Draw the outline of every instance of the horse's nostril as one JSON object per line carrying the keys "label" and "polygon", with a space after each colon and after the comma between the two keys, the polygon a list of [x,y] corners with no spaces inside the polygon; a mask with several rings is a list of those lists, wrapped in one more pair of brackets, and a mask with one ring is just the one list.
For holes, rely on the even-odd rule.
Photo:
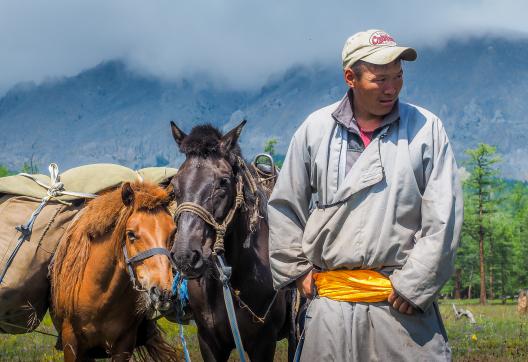
{"label": "horse's nostril", "polygon": [[156,301],[158,301],[160,298],[160,292],[158,288],[156,287],[151,287],[149,291],[149,293],[151,300]]}
{"label": "horse's nostril", "polygon": [[201,267],[203,263],[202,258],[200,252],[196,251],[193,251],[193,253],[191,261],[191,265],[195,268],[197,269]]}

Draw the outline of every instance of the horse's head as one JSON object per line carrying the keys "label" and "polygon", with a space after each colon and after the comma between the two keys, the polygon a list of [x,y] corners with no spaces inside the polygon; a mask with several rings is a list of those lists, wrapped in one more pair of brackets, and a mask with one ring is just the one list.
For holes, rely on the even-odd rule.
{"label": "horse's head", "polygon": [[196,278],[201,276],[211,264],[211,255],[218,235],[229,231],[232,218],[238,206],[236,202],[237,194],[240,203],[242,188],[241,179],[237,170],[240,166],[240,152],[237,142],[245,121],[224,135],[210,125],[194,127],[188,136],[171,121],[173,136],[181,151],[186,157],[177,174],[172,180],[177,206],[175,220],[177,224],[177,231],[172,250],[173,257],[177,268],[188,278]]}
{"label": "horse's head", "polygon": [[121,248],[125,261],[127,271],[136,289],[145,292],[149,296],[145,300],[147,309],[151,306],[158,310],[167,310],[170,306],[171,290],[173,281],[172,270],[172,263],[169,251],[175,230],[175,225],[167,206],[173,200],[172,186],[168,189],[145,183],[124,183],[121,189],[121,198],[125,206],[124,213],[127,217],[122,217],[121,226],[116,228],[116,232],[121,233],[120,237],[122,241]]}

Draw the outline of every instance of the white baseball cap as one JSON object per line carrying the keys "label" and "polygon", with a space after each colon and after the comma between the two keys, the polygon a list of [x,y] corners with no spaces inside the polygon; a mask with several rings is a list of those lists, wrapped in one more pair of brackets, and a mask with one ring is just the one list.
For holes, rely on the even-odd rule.
{"label": "white baseball cap", "polygon": [[343,69],[350,68],[356,61],[361,60],[370,63],[380,65],[388,64],[397,59],[409,61],[413,61],[418,57],[415,49],[408,47],[404,47],[398,46],[393,37],[382,30],[376,29],[372,29],[363,32],[359,32],[349,37],[344,46],[342,54]]}

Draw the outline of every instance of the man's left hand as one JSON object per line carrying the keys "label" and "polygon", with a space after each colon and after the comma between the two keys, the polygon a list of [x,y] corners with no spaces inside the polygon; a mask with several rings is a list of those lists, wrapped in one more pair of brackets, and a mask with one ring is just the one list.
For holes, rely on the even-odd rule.
{"label": "man's left hand", "polygon": [[406,301],[393,290],[389,296],[388,299],[389,304],[395,309],[401,313],[411,315],[415,313],[415,308]]}

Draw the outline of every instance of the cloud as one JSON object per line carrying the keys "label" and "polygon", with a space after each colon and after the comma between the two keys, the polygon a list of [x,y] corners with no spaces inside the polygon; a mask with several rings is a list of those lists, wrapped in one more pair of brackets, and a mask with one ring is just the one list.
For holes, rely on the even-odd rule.
{"label": "cloud", "polygon": [[239,88],[250,88],[262,85],[269,76],[297,63],[332,62],[339,66],[341,48],[346,38],[354,32],[371,28],[381,28],[392,34],[400,43],[416,46],[438,46],[451,37],[462,39],[474,35],[498,33],[525,37],[528,32],[528,24],[524,18],[528,10],[528,3],[521,0],[488,1],[422,1],[418,0],[386,1],[375,0],[366,2],[299,0],[272,1],[235,0],[155,1],[133,0],[50,1],[40,0],[0,0],[0,90],[5,90],[19,82],[28,81],[40,82],[48,78],[73,75],[104,60],[123,59],[133,68],[164,79],[173,80],[185,76],[207,75],[224,85]]}

